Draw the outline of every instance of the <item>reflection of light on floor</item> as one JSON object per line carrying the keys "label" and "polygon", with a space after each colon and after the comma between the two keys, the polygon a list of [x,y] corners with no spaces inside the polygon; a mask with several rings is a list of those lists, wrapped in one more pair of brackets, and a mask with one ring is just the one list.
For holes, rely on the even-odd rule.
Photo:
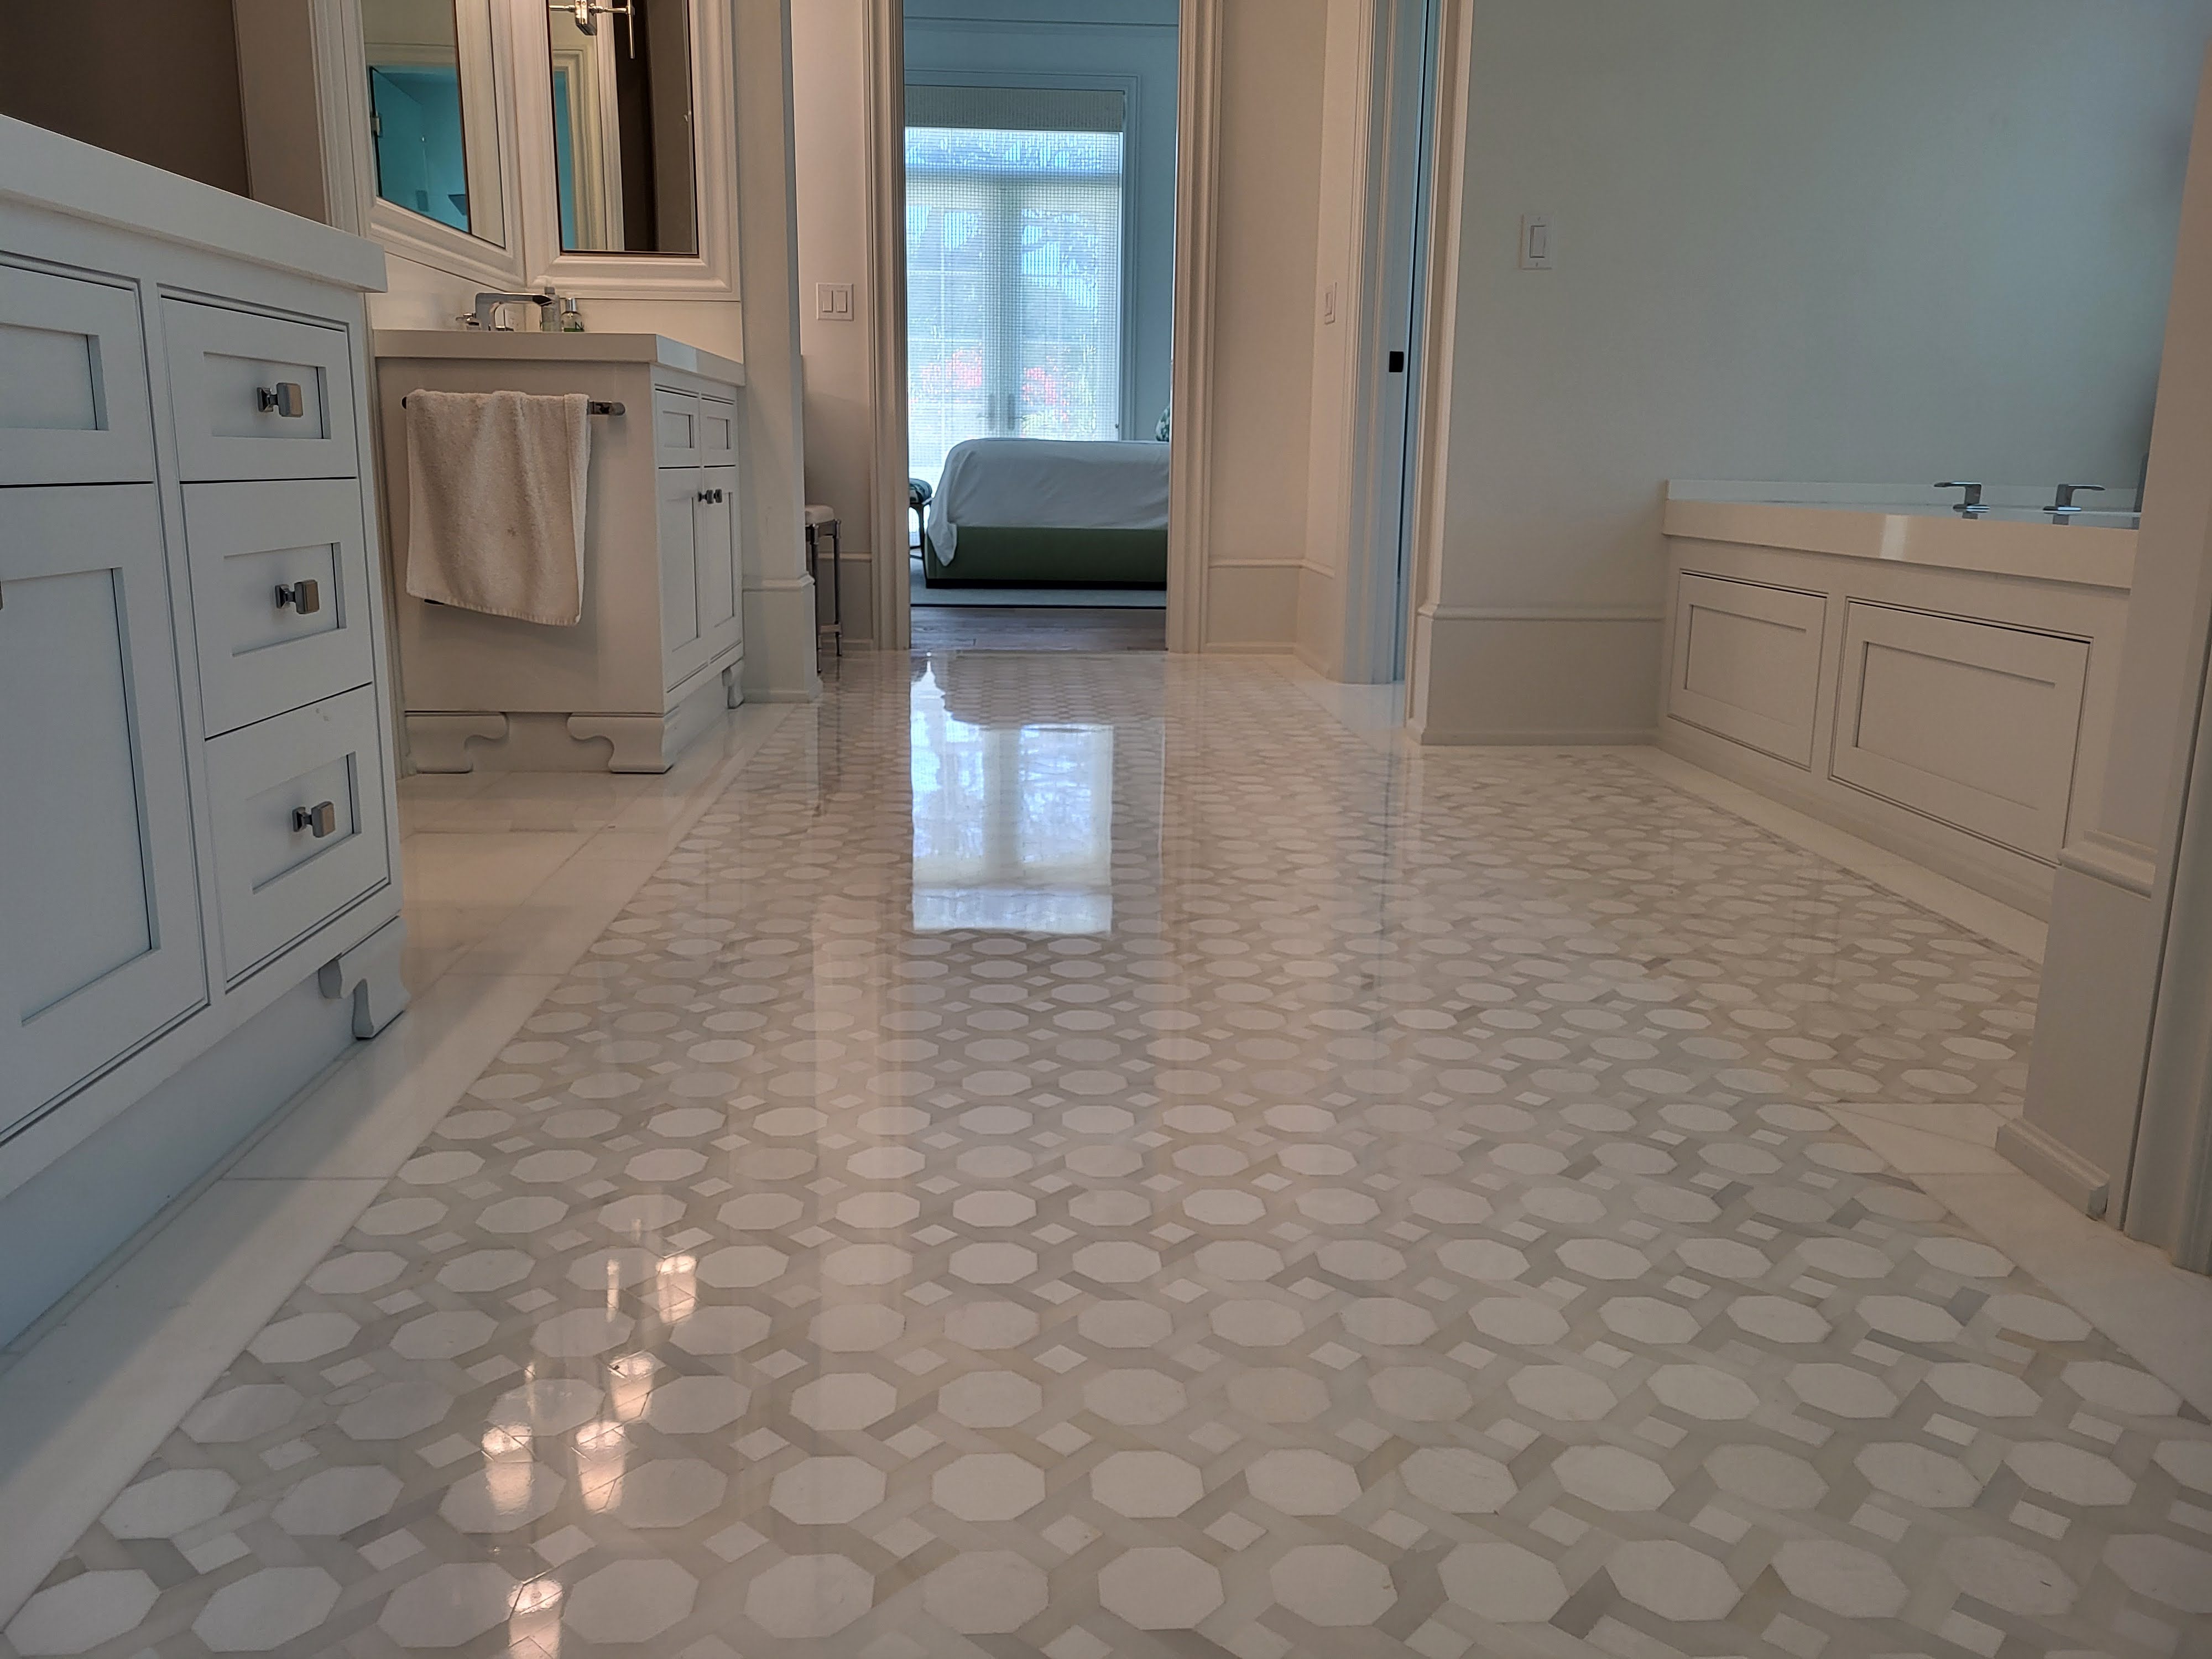
{"label": "reflection of light on floor", "polygon": [[913,922],[918,933],[967,930],[1064,935],[1105,933],[1112,926],[1113,729],[1103,725],[975,726],[951,715],[933,668],[913,686],[910,706],[910,771],[913,801]]}
{"label": "reflection of light on floor", "polygon": [[487,1495],[495,1513],[504,1516],[522,1514],[529,1506],[537,1480],[537,1468],[532,1456],[532,1434],[526,1425],[495,1425],[483,1436],[482,1443],[488,1460],[485,1472]]}
{"label": "reflection of light on floor", "polygon": [[688,1253],[665,1256],[657,1264],[655,1285],[651,1293],[655,1310],[664,1322],[672,1327],[688,1318],[696,1308],[696,1258]]}
{"label": "reflection of light on floor", "polygon": [[516,1587],[512,1604],[507,1643],[510,1655],[530,1655],[534,1659],[554,1659],[559,1651],[561,1638],[560,1617],[563,1592],[562,1584],[549,1577],[529,1580]]}
{"label": "reflection of light on floor", "polygon": [[627,1429],[621,1421],[604,1420],[585,1424],[576,1433],[578,1486],[586,1508],[600,1511],[608,1510],[620,1501],[627,1449]]}
{"label": "reflection of light on floor", "polygon": [[649,1402],[658,1364],[649,1354],[640,1352],[623,1356],[610,1364],[610,1393],[614,1417],[626,1422],[642,1416]]}

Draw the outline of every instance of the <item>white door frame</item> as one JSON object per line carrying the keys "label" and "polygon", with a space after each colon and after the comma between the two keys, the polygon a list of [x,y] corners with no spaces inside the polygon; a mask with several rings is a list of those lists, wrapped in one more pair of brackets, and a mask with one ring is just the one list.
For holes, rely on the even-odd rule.
{"label": "white door frame", "polygon": [[[1436,273],[1425,258],[1435,222],[1436,88],[1444,84],[1442,65],[1426,60],[1443,43],[1429,29],[1432,9],[1441,28],[1446,0],[1371,0],[1361,21],[1352,240],[1346,283],[1351,344],[1346,378],[1346,511],[1340,674],[1346,684],[1389,683],[1404,669],[1400,641],[1411,639],[1405,600],[1412,574],[1409,550],[1419,522],[1419,431],[1427,408],[1428,289]],[[1401,349],[1408,358],[1401,374],[1389,370],[1386,357]]]}
{"label": "white door frame", "polygon": [[[1174,308],[1173,426],[1166,623],[1170,650],[1198,652],[1206,637],[1216,213],[1221,42],[1226,0],[1181,0],[1178,46],[1176,251]],[[882,551],[872,562],[876,641],[878,649],[904,652],[910,641],[907,495],[908,467],[904,149],[904,0],[867,0],[869,252],[873,285],[870,347],[873,422],[872,544]]]}

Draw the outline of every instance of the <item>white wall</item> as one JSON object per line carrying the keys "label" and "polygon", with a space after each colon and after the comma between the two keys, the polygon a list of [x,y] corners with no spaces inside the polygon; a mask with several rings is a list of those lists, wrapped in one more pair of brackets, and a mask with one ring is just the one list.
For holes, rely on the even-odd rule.
{"label": "white wall", "polygon": [[1315,366],[1314,313],[1329,0],[1226,0],[1222,51],[1212,422],[1206,647],[1218,649],[1289,649],[1297,636],[1300,578],[1308,535],[1307,471],[1311,441]]}
{"label": "white wall", "polygon": [[[843,566],[841,586],[848,642],[873,641],[868,559],[873,551],[869,507],[874,444],[869,319],[875,310],[874,286],[868,251],[866,0],[805,0],[792,10],[801,346],[805,368],[806,499],[832,506],[839,514],[844,552],[858,556]],[[826,321],[817,317],[817,288],[821,283],[851,284],[856,294],[853,321]],[[830,615],[825,567],[823,616]]]}
{"label": "white wall", "polygon": [[[1652,724],[1661,581],[1660,493],[1668,477],[1923,483],[1954,476],[2014,483],[2100,482],[2131,495],[2145,457],[2198,59],[2212,12],[2206,0],[1863,0],[1850,6],[1773,5],[1753,0],[1476,0],[1444,552],[1431,592],[1417,708],[1431,739],[1627,736]],[[1553,216],[1557,269],[1516,270],[1517,221],[1526,212]]]}
{"label": "white wall", "polygon": [[[1316,261],[1308,318],[1313,338],[1311,413],[1306,471],[1308,532],[1299,576],[1297,647],[1301,657],[1323,675],[1337,677],[1343,666],[1344,573],[1348,556],[1343,533],[1349,480],[1348,451],[1354,430],[1351,347],[1353,333],[1350,291],[1362,146],[1352,141],[1364,117],[1359,73],[1364,30],[1368,27],[1372,0],[1328,0],[1322,126],[1329,141],[1322,146],[1316,192]],[[1333,288],[1339,299],[1334,316],[1327,315],[1321,300]]]}

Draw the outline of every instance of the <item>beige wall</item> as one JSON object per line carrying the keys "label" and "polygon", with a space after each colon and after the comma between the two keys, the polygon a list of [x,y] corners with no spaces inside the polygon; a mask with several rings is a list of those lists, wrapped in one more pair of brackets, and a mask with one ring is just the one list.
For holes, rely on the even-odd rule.
{"label": "beige wall", "polygon": [[[2110,6],[2099,0],[1864,0],[1852,6],[1776,6],[1752,0],[1475,0],[1448,513],[1432,635],[1431,735],[1612,738],[1650,728],[1654,715],[1662,485],[1668,477],[1920,483],[1955,476],[2039,485],[2079,478],[2131,495],[2146,450],[2196,74],[2212,10],[2204,0]],[[1518,220],[1529,212],[1553,216],[1556,269],[1516,270]],[[1531,688],[1525,668],[1548,659],[1554,672]],[[1547,714],[1571,687],[1581,709]]]}
{"label": "beige wall", "polygon": [[21,0],[7,7],[3,43],[0,43],[0,112],[237,193],[250,193],[246,139],[240,116],[238,57],[231,0]]}

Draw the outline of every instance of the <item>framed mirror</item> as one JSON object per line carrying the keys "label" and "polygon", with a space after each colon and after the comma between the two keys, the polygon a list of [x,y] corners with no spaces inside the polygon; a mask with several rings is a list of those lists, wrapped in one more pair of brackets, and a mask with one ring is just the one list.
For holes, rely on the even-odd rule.
{"label": "framed mirror", "polygon": [[377,199],[440,226],[501,247],[507,242],[500,156],[489,9],[478,0],[358,0],[367,79],[372,184]]}
{"label": "framed mirror", "polygon": [[561,253],[697,256],[701,248],[690,0],[545,0],[552,145]]}

